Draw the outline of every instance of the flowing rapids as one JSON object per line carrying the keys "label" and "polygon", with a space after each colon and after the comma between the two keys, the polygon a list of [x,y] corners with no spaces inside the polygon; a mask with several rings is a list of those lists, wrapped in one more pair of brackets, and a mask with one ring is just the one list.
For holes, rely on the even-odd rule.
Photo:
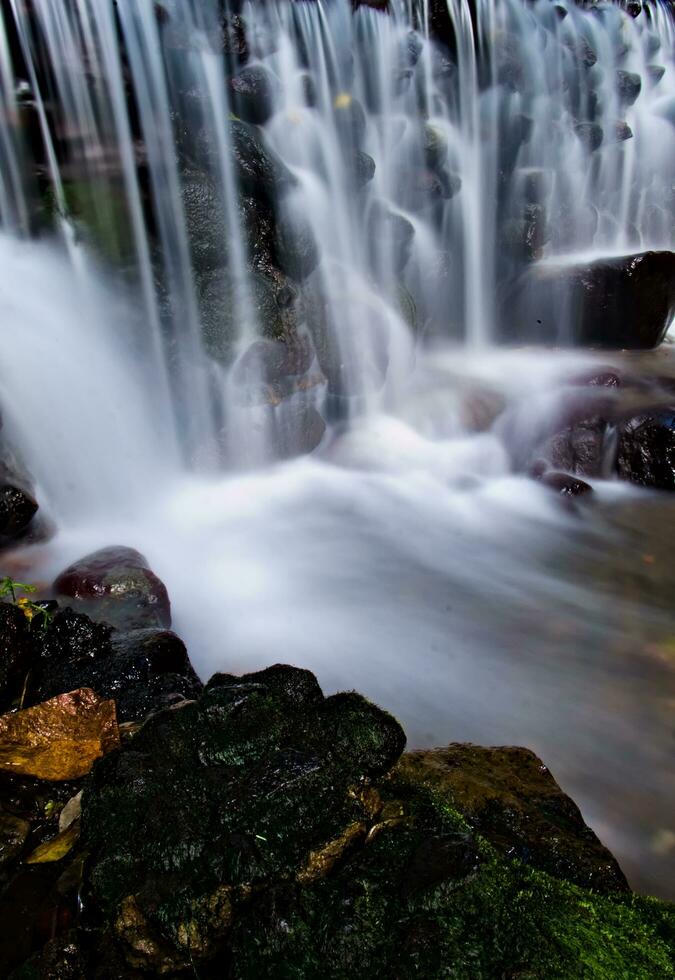
{"label": "flowing rapids", "polygon": [[[508,311],[503,287],[528,266],[673,247],[674,22],[665,4],[650,4],[636,20],[615,4],[587,13],[568,1],[390,2],[388,13],[344,0],[225,4],[203,0],[8,0],[0,24],[0,398],[4,434],[19,448],[55,536],[5,558],[11,571],[47,584],[68,562],[113,542],[140,548],[169,588],[175,625],[202,676],[287,661],[313,669],[326,690],[356,687],[399,716],[414,747],[460,741],[525,744],[541,755],[621,862],[635,887],[672,897],[675,866],[675,773],[672,756],[675,693],[671,500],[600,478],[592,502],[573,510],[522,472],[574,378],[605,363],[591,354],[501,348]],[[237,68],[240,23],[246,23],[248,65],[263,69],[273,92],[258,124],[241,122],[245,106],[228,80]],[[295,359],[289,390],[280,390],[260,352],[272,321]],[[261,252],[269,214],[296,244],[283,275]],[[311,456],[290,451],[298,418],[311,409],[323,424]],[[642,362],[623,356],[630,369],[675,375],[672,357],[658,352]],[[208,229],[192,227],[191,194],[207,195]],[[572,332],[569,311],[559,310],[558,340]]]}

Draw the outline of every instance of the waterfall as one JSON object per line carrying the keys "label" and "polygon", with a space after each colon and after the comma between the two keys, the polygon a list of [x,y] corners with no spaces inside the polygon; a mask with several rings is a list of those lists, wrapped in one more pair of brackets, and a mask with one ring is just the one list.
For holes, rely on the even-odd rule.
{"label": "waterfall", "polygon": [[[0,145],[0,218],[9,233],[60,237],[80,278],[91,274],[90,248],[143,313],[138,344],[152,363],[152,389],[185,460],[200,466],[250,464],[295,444],[309,409],[317,437],[324,422],[398,404],[419,342],[449,342],[482,347],[504,338],[523,339],[508,288],[530,266],[584,253],[605,256],[672,247],[674,206],[670,165],[675,147],[671,90],[675,79],[672,18],[665,3],[648,4],[635,20],[616,4],[583,9],[571,2],[504,0],[431,0],[352,5],[348,0],[278,0],[229,6],[215,0],[116,0],[14,0],[3,7],[0,46],[0,95],[5,120]],[[558,332],[571,329],[561,314]]]}

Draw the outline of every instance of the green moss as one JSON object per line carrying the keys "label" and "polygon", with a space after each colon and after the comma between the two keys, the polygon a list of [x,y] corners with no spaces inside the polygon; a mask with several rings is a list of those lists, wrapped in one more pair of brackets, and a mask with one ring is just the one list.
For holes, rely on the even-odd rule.
{"label": "green moss", "polygon": [[[80,228],[82,233],[104,258],[118,264],[131,260],[135,253],[132,225],[129,214],[123,182],[100,178],[92,180],[65,180],[63,187],[66,206],[66,217],[73,219]],[[53,216],[59,212],[53,191],[49,190],[44,206],[47,214]]]}
{"label": "green moss", "polygon": [[[444,800],[404,783],[395,788],[406,816],[405,822],[384,831],[340,872],[297,895],[276,894],[238,925],[233,940],[236,977],[395,977],[454,978],[468,980],[509,977],[569,980],[576,978],[604,980],[643,980],[674,977],[672,935],[675,912],[670,906],[629,896],[611,898],[597,895],[501,857],[484,841],[471,839],[464,819]],[[434,883],[421,869],[445,867],[446,879]],[[455,861],[447,862],[449,841],[457,852]]]}

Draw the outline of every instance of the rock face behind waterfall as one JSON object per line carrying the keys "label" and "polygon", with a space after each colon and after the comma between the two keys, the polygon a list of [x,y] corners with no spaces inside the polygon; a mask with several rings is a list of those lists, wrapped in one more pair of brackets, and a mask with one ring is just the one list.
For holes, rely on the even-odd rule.
{"label": "rock face behind waterfall", "polygon": [[[538,263],[525,273],[505,305],[503,316],[505,333],[509,336],[556,343],[611,348],[650,349],[661,343],[675,314],[675,254],[667,251],[651,251],[622,257],[561,264]],[[569,324],[569,332],[562,324]]]}

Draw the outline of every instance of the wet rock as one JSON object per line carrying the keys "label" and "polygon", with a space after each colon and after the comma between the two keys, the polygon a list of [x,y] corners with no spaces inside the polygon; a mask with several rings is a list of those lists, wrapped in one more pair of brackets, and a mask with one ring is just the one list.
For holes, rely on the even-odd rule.
{"label": "wet rock", "polygon": [[340,143],[348,148],[360,148],[365,137],[366,127],[366,115],[361,103],[348,93],[341,93],[336,98],[334,104],[334,119]]}
{"label": "wet rock", "polygon": [[[91,854],[87,874],[90,895],[114,927],[130,963],[152,969],[170,957],[174,969],[209,960],[222,948],[253,887],[287,880],[304,869],[309,854],[340,835],[356,821],[368,820],[368,810],[351,788],[386,771],[400,754],[405,739],[396,721],[357,695],[345,694],[324,699],[311,675],[293,668],[278,667],[240,678],[219,677],[198,702],[153,716],[135,736],[129,750],[103,760],[96,768],[82,805],[82,835]],[[171,788],[167,794],[166,773],[171,771]]]}
{"label": "wet rock", "polygon": [[581,67],[588,69],[592,68],[597,62],[597,54],[587,38],[577,34],[577,35],[565,37],[562,42],[565,47],[567,47]]}
{"label": "wet rock", "polygon": [[221,196],[212,182],[200,174],[193,172],[185,175],[181,185],[181,194],[193,268],[198,276],[208,270],[220,267],[227,262],[227,218]]}
{"label": "wet rock", "polygon": [[462,182],[459,175],[422,168],[417,168],[407,175],[405,184],[401,189],[401,193],[404,203],[410,210],[419,211],[435,206],[438,202],[452,199],[461,191]]}
{"label": "wet rock", "polygon": [[28,491],[17,486],[5,484],[0,487],[0,544],[3,539],[11,539],[25,531],[38,510],[38,505],[34,497]]}
{"label": "wet rock", "polygon": [[501,853],[583,887],[605,892],[628,891],[627,883],[615,859],[585,823],[577,806],[562,791],[547,768],[532,751],[516,747],[487,748],[468,744],[451,744],[447,748],[407,753],[397,766],[398,772],[446,795],[475,831],[491,842]]}
{"label": "wet rock", "polygon": [[253,385],[261,382],[274,384],[285,378],[304,374],[311,365],[314,355],[309,338],[302,335],[295,344],[276,341],[257,341],[250,345],[235,365],[233,376],[236,383],[242,385]]}
{"label": "wet rock", "polygon": [[282,405],[275,416],[271,440],[278,459],[287,459],[313,452],[320,444],[326,429],[326,423],[316,407],[307,401],[303,400]]}
{"label": "wet rock", "polygon": [[12,980],[91,980],[92,974],[88,970],[86,958],[80,947],[79,937],[73,931],[53,939],[47,943],[42,951],[36,954],[21,968],[15,971],[11,976]]}
{"label": "wet rock", "polygon": [[276,257],[279,268],[287,275],[297,281],[302,281],[313,272],[319,262],[320,256],[319,249],[310,222],[300,214],[285,214],[278,217],[276,227]]}
{"label": "wet rock", "polygon": [[30,833],[30,822],[0,807],[0,874],[20,856]]}
{"label": "wet rock", "polygon": [[519,324],[519,337],[554,340],[558,343],[609,348],[650,349],[661,343],[675,312],[675,254],[663,251],[642,253],[581,263],[535,265],[521,280],[508,302],[507,316]]}
{"label": "wet rock", "polygon": [[604,135],[602,126],[593,122],[579,122],[574,124],[574,132],[584,147],[590,152],[594,152],[599,149],[602,144],[604,139]]}
{"label": "wet rock", "polygon": [[642,85],[642,81],[639,74],[622,70],[618,70],[615,75],[617,92],[623,105],[629,106],[635,103],[641,91]]}
{"label": "wet rock", "polygon": [[275,111],[280,98],[281,88],[279,81],[274,74],[262,65],[255,65],[244,68],[230,79],[230,88],[232,95],[232,102],[234,113],[246,122],[259,125],[263,125],[268,121]]}
{"label": "wet rock", "polygon": [[249,52],[246,37],[246,26],[242,17],[238,14],[229,14],[223,18],[221,27],[222,33],[222,52],[231,64],[244,64],[248,59]]}
{"label": "wet rock", "polygon": [[99,550],[73,563],[56,578],[53,587],[57,596],[65,598],[74,609],[84,612],[95,620],[105,622],[124,630],[152,627],[168,628],[171,624],[170,603],[166,588],[159,578],[152,572],[144,556],[134,549],[120,546],[114,546]]}
{"label": "wet rock", "polygon": [[85,616],[66,609],[56,615],[42,639],[42,656],[29,688],[27,703],[34,704],[77,687],[89,687],[102,697],[115,699],[119,721],[140,720],[152,712],[198,695],[202,686],[191,665],[183,642],[171,631],[153,628],[137,629],[126,632],[106,629],[103,624],[93,623]]}
{"label": "wet rock", "polygon": [[12,604],[1,602],[0,607],[0,707],[8,708],[14,698],[19,696],[27,675],[31,667],[36,654],[34,642],[28,619],[18,607]]}
{"label": "wet rock", "polygon": [[119,739],[114,702],[102,700],[91,690],[86,688],[61,695],[34,707],[0,717],[0,770],[18,775],[26,775],[55,781],[77,779],[89,772],[94,761],[119,746]]}
{"label": "wet rock", "polygon": [[538,479],[542,484],[561,496],[567,498],[572,498],[582,496],[593,492],[591,485],[565,472],[544,472]]}
{"label": "wet rock", "polygon": [[675,407],[668,410],[641,415],[630,420],[620,427],[616,468],[620,477],[643,486],[672,491],[675,490]]}
{"label": "wet rock", "polygon": [[550,239],[545,208],[539,204],[528,204],[523,208],[522,217],[505,221],[500,228],[500,242],[512,257],[519,261],[532,261],[541,256],[545,244]]}
{"label": "wet rock", "polygon": [[376,166],[375,162],[371,156],[361,150],[355,150],[352,172],[356,189],[361,189],[367,185],[373,178],[376,170]]}
{"label": "wet rock", "polygon": [[440,166],[445,162],[448,152],[448,147],[447,140],[441,130],[436,126],[427,123],[424,127],[423,134],[423,148],[426,165],[433,170]]}
{"label": "wet rock", "polygon": [[405,267],[410,257],[415,231],[413,224],[403,215],[392,210],[383,203],[376,202],[371,206],[368,216],[367,230],[371,253],[371,261],[376,268],[379,257],[384,255],[386,263],[390,261],[395,272],[401,273]]}
{"label": "wet rock", "polygon": [[596,417],[579,421],[579,422],[563,430],[552,437],[544,452],[552,466],[570,473],[588,476],[603,476],[605,438],[607,427],[606,420]]}
{"label": "wet rock", "polygon": [[230,364],[236,352],[246,308],[252,312],[263,339],[293,344],[297,340],[301,313],[298,287],[278,269],[271,265],[262,264],[249,276],[244,289],[236,289],[227,270],[216,270],[203,280],[200,292],[200,308],[202,316],[202,334],[205,349],[212,358],[226,365]]}
{"label": "wet rock", "polygon": [[665,66],[654,64],[646,65],[646,73],[652,85],[657,85],[663,77],[665,73]]}
{"label": "wet rock", "polygon": [[277,154],[268,146],[260,132],[253,126],[240,121],[232,121],[230,125],[233,155],[239,182],[245,193],[273,203],[295,185],[295,179]]}
{"label": "wet rock", "polygon": [[629,139],[633,138],[633,132],[630,126],[623,120],[618,120],[613,125],[610,132],[610,138],[612,142],[623,142]]}

